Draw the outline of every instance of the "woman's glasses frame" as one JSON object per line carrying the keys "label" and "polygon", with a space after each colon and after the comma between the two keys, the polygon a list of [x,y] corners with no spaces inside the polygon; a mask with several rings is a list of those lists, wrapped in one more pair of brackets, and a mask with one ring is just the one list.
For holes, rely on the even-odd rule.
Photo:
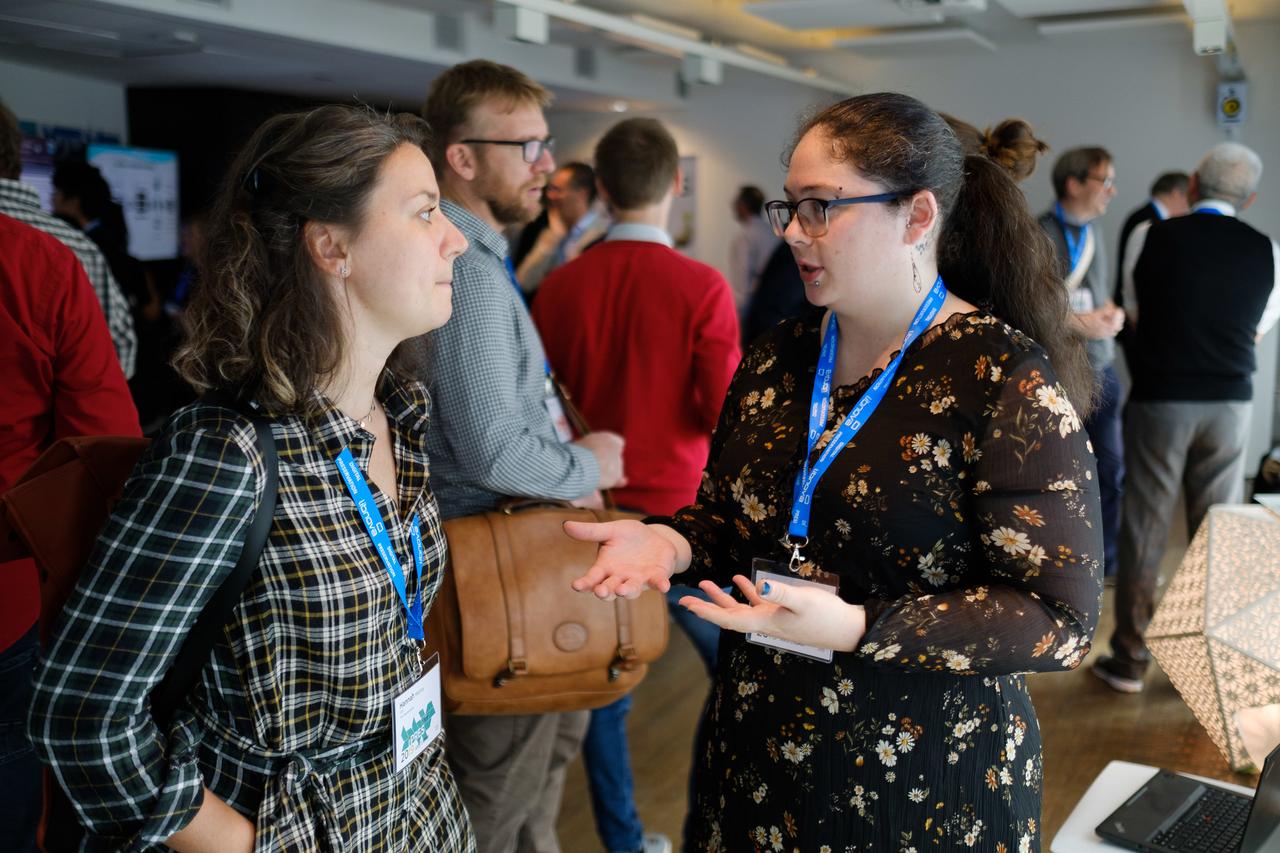
{"label": "woman's glasses frame", "polygon": [[898,200],[910,194],[899,192],[890,192],[864,196],[834,199],[803,198],[793,202],[782,200],[773,200],[766,203],[764,207],[773,230],[777,236],[783,237],[792,220],[798,218],[802,231],[811,238],[816,238],[826,235],[829,226],[828,217],[830,208],[856,204],[885,203]]}

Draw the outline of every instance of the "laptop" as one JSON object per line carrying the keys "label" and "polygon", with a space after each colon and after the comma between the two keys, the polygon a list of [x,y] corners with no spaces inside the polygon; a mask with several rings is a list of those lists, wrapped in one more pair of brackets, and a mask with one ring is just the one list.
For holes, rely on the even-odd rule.
{"label": "laptop", "polygon": [[1279,745],[1267,758],[1254,796],[1245,795],[1162,769],[1096,829],[1098,836],[1127,849],[1157,853],[1280,853],[1280,749]]}
{"label": "laptop", "polygon": [[1257,503],[1261,505],[1280,520],[1280,493],[1259,493],[1254,495],[1253,500]]}

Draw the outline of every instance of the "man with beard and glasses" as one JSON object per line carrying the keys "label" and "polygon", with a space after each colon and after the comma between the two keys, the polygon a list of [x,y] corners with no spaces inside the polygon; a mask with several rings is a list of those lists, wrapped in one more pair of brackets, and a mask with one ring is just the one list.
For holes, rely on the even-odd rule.
{"label": "man with beard and glasses", "polygon": [[[417,340],[410,355],[430,389],[434,412],[426,437],[433,484],[445,519],[493,510],[508,496],[593,501],[598,489],[624,485],[621,436],[601,431],[570,442],[553,421],[544,348],[520,294],[503,229],[531,220],[539,211],[542,190],[554,168],[551,137],[542,111],[552,98],[546,89],[516,69],[480,59],[455,66],[433,81],[422,113],[434,130],[429,153],[439,176],[444,214],[465,234],[470,248],[454,263],[453,316],[448,324]],[[559,851],[555,828],[566,767],[578,751],[588,724],[588,711],[555,714],[510,716],[455,716],[446,720],[446,751],[475,828],[480,853]]]}

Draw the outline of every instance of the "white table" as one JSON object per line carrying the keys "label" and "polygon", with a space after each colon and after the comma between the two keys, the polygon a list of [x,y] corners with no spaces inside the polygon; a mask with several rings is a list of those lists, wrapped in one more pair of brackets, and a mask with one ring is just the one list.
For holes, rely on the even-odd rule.
{"label": "white table", "polygon": [[[1049,849],[1051,853],[1091,853],[1123,849],[1105,841],[1094,832],[1095,828],[1147,781],[1159,771],[1157,767],[1121,761],[1111,761],[1091,785],[1052,841]],[[1194,779],[1252,796],[1253,789],[1230,783],[1189,774],[1182,774]]]}

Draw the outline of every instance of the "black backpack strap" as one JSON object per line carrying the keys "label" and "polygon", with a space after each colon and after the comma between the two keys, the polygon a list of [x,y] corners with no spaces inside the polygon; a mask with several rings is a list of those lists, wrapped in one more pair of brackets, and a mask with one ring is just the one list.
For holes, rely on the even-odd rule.
{"label": "black backpack strap", "polygon": [[255,413],[245,412],[251,417],[255,429],[257,446],[263,458],[266,476],[262,497],[244,540],[244,545],[236,566],[205,606],[165,676],[151,694],[152,714],[160,723],[167,724],[177,709],[192,691],[208,659],[256,569],[271,530],[278,493],[278,455],[269,420]]}

